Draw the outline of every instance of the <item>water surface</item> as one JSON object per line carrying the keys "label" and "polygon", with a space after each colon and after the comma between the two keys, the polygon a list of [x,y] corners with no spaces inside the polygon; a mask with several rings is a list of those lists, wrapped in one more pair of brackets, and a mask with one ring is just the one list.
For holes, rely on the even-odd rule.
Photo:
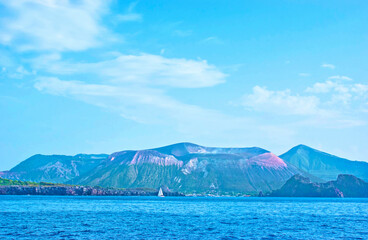
{"label": "water surface", "polygon": [[95,197],[87,196],[83,197],[71,196],[0,196],[0,239],[128,239],[274,239],[368,239],[368,199],[332,199],[310,198],[235,198],[175,197],[160,198],[156,197]]}

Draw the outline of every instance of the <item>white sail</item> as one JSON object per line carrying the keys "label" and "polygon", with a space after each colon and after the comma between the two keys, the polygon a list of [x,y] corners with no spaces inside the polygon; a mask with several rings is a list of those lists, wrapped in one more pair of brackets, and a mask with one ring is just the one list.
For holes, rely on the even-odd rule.
{"label": "white sail", "polygon": [[164,197],[163,193],[162,188],[160,188],[158,193],[158,197]]}

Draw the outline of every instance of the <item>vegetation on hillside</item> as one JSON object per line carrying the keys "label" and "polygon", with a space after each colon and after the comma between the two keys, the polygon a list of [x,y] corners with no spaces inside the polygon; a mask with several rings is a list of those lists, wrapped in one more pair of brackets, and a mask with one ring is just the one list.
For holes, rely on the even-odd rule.
{"label": "vegetation on hillside", "polygon": [[57,184],[44,182],[36,183],[37,182],[26,181],[14,180],[2,178],[0,176],[0,186],[59,186],[64,184]]}

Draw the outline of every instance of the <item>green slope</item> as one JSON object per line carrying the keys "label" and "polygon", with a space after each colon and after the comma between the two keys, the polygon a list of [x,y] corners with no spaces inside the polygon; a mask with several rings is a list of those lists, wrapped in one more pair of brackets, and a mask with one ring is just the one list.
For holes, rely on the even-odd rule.
{"label": "green slope", "polygon": [[0,177],[0,186],[4,186],[19,185],[37,185],[37,183],[24,181],[17,180],[5,179]]}

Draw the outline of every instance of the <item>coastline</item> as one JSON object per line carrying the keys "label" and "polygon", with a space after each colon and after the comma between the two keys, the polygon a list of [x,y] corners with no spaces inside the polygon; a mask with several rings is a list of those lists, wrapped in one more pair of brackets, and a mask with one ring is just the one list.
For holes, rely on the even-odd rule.
{"label": "coastline", "polygon": [[[8,186],[0,186],[0,195],[39,195],[62,196],[157,196],[158,192],[154,189],[137,188],[131,189],[102,188],[102,187],[76,186],[35,186],[13,185]],[[164,192],[164,196],[185,196],[184,194],[176,192]]]}

